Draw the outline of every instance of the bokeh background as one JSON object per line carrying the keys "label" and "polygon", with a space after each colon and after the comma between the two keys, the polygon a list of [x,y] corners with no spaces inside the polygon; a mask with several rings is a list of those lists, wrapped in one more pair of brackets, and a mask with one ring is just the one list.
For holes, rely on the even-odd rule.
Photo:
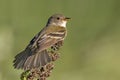
{"label": "bokeh background", "polygon": [[67,23],[68,35],[66,39],[65,38],[64,46],[60,49],[61,54],[61,58],[56,61],[55,63],[55,67],[51,75],[47,80],[120,80],[120,1],[118,0],[0,0],[0,80],[19,80],[22,70],[17,70],[12,67],[13,63],[12,62],[16,54],[23,50],[35,34],[36,34],[43,28],[47,21],[48,17],[55,13],[61,13],[67,16],[73,18]]}

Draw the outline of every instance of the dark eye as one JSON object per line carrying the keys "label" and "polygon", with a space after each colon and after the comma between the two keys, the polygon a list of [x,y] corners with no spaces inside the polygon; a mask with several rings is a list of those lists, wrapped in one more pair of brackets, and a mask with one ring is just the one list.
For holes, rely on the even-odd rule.
{"label": "dark eye", "polygon": [[61,18],[57,17],[57,21],[58,20]]}

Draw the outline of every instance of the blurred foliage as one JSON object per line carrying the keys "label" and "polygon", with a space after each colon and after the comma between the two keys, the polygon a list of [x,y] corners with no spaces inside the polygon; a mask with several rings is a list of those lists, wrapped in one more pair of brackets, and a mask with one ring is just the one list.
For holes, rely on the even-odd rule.
{"label": "blurred foliage", "polygon": [[52,73],[52,74],[48,80],[120,80],[120,1],[118,0],[63,0],[29,0],[0,0],[0,80],[18,80],[20,77],[20,73],[23,71],[19,70],[13,69],[13,65],[12,61],[13,61],[15,55],[24,49],[25,47],[29,42],[33,36],[43,28],[47,21],[48,17],[55,13],[61,13],[67,16],[72,18],[72,20],[68,22],[67,27],[68,31],[68,35],[64,43],[64,45],[61,49],[61,57],[55,64],[55,68]]}

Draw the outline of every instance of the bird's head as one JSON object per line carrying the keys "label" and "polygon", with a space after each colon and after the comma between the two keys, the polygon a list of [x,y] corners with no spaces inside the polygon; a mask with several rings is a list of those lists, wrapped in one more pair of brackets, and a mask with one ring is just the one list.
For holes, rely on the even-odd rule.
{"label": "bird's head", "polygon": [[65,15],[59,14],[55,14],[51,16],[48,20],[47,26],[48,25],[52,25],[57,26],[66,27],[66,24],[67,22],[70,18],[63,16]]}

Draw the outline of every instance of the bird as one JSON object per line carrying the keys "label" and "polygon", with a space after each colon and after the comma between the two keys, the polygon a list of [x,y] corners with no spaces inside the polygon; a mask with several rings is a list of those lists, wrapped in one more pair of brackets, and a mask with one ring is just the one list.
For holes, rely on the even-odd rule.
{"label": "bird", "polygon": [[68,17],[66,17],[62,14],[52,14],[54,15],[50,16],[47,22],[47,23],[43,29],[37,34],[36,34],[26,47],[25,49],[15,56],[15,58],[13,62],[13,65],[15,69],[21,69],[28,70],[41,67],[46,65],[46,64],[51,62],[51,58],[47,50],[50,48],[54,50],[55,50],[61,46],[62,46],[64,40],[67,34],[67,31],[66,24],[69,19],[72,19]]}

